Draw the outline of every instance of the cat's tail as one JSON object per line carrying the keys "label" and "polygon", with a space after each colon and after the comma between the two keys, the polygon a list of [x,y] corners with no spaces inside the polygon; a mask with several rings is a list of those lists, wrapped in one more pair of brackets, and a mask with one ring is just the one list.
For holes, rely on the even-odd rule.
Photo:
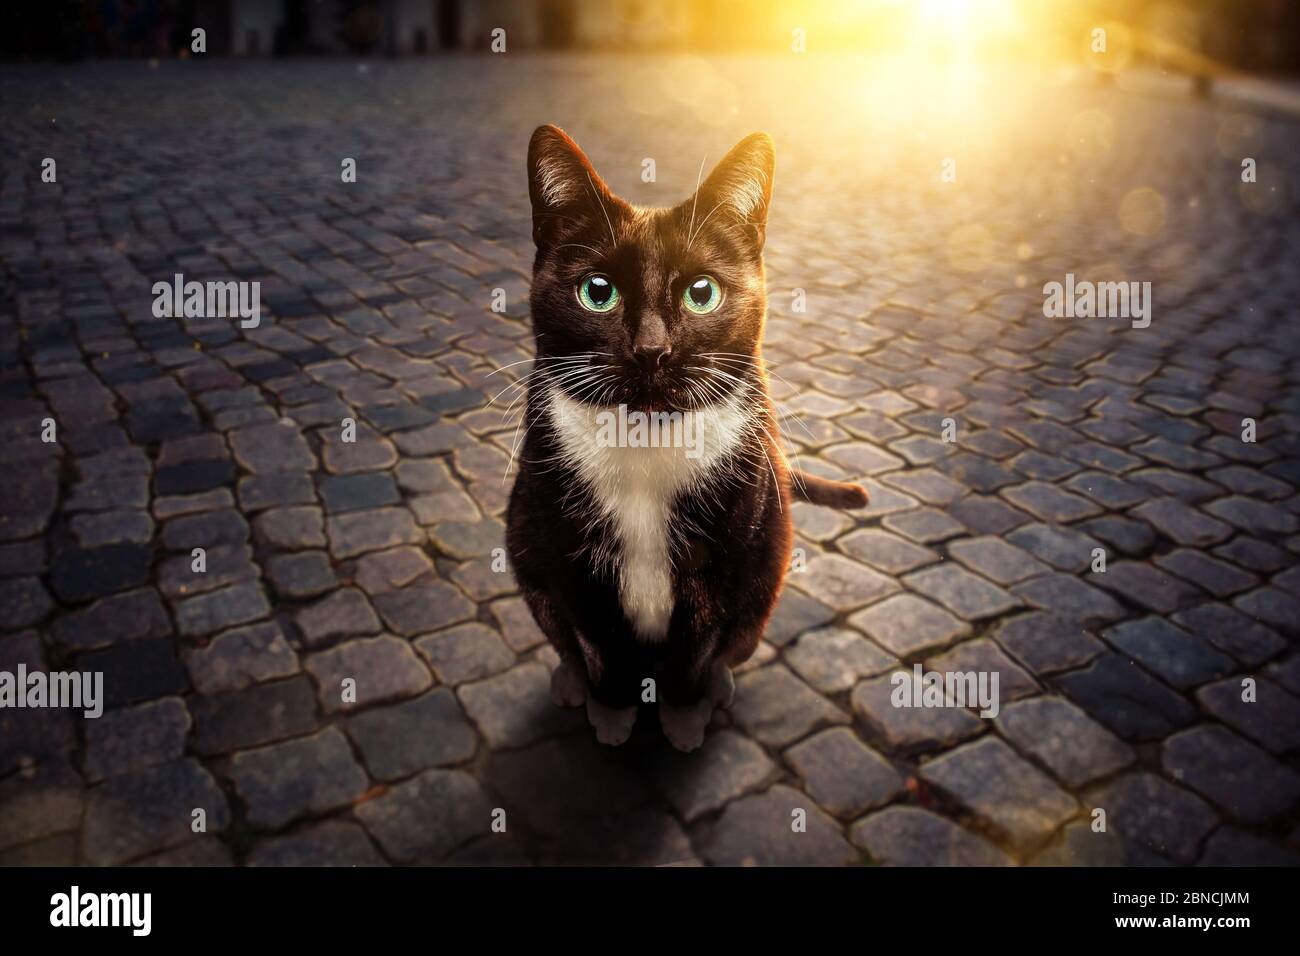
{"label": "cat's tail", "polygon": [[794,497],[798,500],[818,505],[845,509],[865,507],[870,499],[867,490],[860,485],[827,479],[802,471],[792,469],[790,473]]}

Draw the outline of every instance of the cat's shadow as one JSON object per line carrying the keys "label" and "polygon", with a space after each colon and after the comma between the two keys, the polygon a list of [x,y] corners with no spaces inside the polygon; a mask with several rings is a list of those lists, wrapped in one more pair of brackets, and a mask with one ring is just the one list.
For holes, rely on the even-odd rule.
{"label": "cat's shadow", "polygon": [[[700,750],[687,754],[676,751],[661,732],[656,705],[642,705],[629,741],[615,748],[598,743],[580,708],[566,712],[566,731],[520,749],[489,752],[482,767],[481,779],[506,810],[513,842],[529,861],[548,864],[647,865],[691,862],[694,858],[686,830],[708,825],[709,818],[716,815],[715,799],[730,796],[734,737],[726,712],[716,713]],[[554,714],[538,713],[538,721],[554,721]]]}

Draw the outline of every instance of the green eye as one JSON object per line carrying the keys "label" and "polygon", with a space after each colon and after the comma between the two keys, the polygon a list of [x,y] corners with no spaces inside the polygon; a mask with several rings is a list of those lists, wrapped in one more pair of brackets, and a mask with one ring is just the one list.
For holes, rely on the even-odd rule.
{"label": "green eye", "polygon": [[580,282],[577,290],[578,298],[583,307],[591,312],[604,313],[609,312],[618,305],[620,298],[618,291],[609,278],[600,274],[594,274],[585,278]]}
{"label": "green eye", "polygon": [[722,299],[722,289],[716,280],[708,276],[700,276],[693,280],[687,287],[683,295],[683,304],[688,311],[698,315],[708,314],[718,307]]}

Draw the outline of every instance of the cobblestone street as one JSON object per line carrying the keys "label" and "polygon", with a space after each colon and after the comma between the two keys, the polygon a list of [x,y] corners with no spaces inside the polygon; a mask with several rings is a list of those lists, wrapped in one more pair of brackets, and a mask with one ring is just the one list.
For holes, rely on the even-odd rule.
{"label": "cobblestone street", "polygon": [[[835,58],[506,55],[407,61],[130,62],[7,67],[0,82],[0,464],[0,669],[102,671],[106,711],[0,709],[0,864],[786,863],[791,864],[1300,864],[1300,124],[1172,90],[998,73],[970,99],[901,101],[885,67]],[[581,714],[550,703],[548,674],[557,661],[498,562],[518,403],[510,404],[532,351],[527,295],[532,256],[524,156],[531,131],[545,121],[567,128],[614,190],[638,203],[674,205],[742,135],[765,129],[776,139],[777,169],[766,255],[770,307],[765,349],[791,452],[806,470],[867,485],[872,504],[858,513],[795,506],[805,567],[790,575],[776,618],[697,754],[677,754],[645,715],[624,748],[602,748]],[[1001,713],[891,707],[891,673],[920,663],[928,670],[998,672]],[[260,280],[262,320],[154,318],[153,282]],[[1044,283],[1081,280],[1151,282],[1152,319],[1044,317]],[[1257,160],[1258,182],[1241,183],[1242,158]],[[41,182],[42,158],[57,160],[57,183]],[[341,182],[343,159],[356,159],[356,183]]]}

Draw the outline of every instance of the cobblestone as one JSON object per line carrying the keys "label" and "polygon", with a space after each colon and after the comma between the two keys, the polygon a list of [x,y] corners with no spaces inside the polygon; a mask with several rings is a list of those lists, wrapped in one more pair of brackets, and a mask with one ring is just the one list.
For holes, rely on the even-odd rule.
{"label": "cobblestone", "polygon": [[[680,62],[651,53],[624,77],[585,55],[375,62],[361,78],[350,61],[244,62],[238,71],[148,70],[113,62],[24,67],[0,93],[0,143],[11,157],[62,156],[57,193],[31,176],[12,179],[0,241],[5,494],[0,500],[0,663],[103,671],[106,713],[97,723],[47,710],[0,711],[0,862],[177,865],[450,863],[1293,863],[1300,616],[1300,472],[1297,461],[1294,196],[1259,209],[1217,184],[1220,110],[1199,101],[1138,96],[1116,84],[1016,85],[1025,107],[992,117],[1015,148],[975,158],[941,204],[915,169],[914,143],[861,123],[857,87],[829,65],[777,57],[710,60],[738,98],[717,125],[629,122],[626,93]],[[817,473],[864,480],[873,501],[856,512],[794,507],[806,567],[795,570],[730,710],[717,715],[696,755],[666,752],[650,707],[623,751],[597,746],[583,716],[551,705],[548,668],[557,663],[507,573],[496,573],[514,423],[491,373],[531,355],[525,302],[531,261],[523,135],[583,89],[574,122],[599,169],[633,201],[661,205],[689,195],[700,157],[762,124],[777,138],[780,171],[765,255],[771,302],[764,350],[801,464]],[[1094,262],[1152,279],[1157,307],[1151,326],[1044,318],[1040,287]],[[261,328],[149,317],[151,282],[179,271],[263,282]],[[1004,708],[994,722],[966,710],[892,707],[890,674],[916,664],[999,671]],[[1167,199],[1166,226],[1137,242],[1115,215],[1127,191],[1145,184]],[[339,151],[341,134],[368,158],[355,185],[303,189],[304,170]],[[1085,109],[1137,131],[1090,157],[1061,147]],[[955,268],[957,229],[988,229],[988,260]],[[1290,121],[1261,115],[1270,151],[1294,157],[1300,134]],[[659,183],[645,183],[617,157],[658,156]],[[196,137],[192,105],[220,98],[227,109]],[[57,447],[33,437],[45,415],[60,420]],[[848,191],[826,168],[854,168],[862,188]],[[934,143],[946,135],[919,113],[908,121]],[[1238,441],[1245,415],[1261,422],[1256,444]],[[511,820],[507,834],[490,832],[497,799]],[[508,289],[507,313],[489,312],[490,289]],[[1090,831],[1092,808],[1108,811],[1108,834]],[[278,174],[232,176],[230,159]],[[355,713],[334,689],[358,679]],[[190,830],[190,811],[207,808],[207,835]],[[808,311],[791,311],[787,290],[806,289]],[[170,142],[167,164],[139,143]],[[227,792],[249,813],[233,827]],[[305,96],[335,121],[301,112]]]}

